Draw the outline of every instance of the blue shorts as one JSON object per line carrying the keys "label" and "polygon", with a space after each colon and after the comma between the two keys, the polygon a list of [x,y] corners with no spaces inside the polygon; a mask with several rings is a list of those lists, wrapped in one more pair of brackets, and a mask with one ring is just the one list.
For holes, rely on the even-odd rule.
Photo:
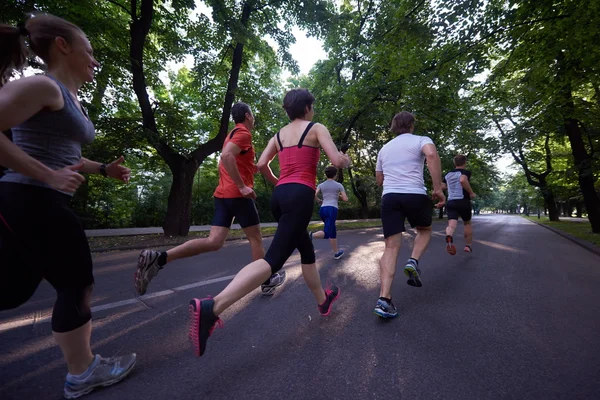
{"label": "blue shorts", "polygon": [[336,221],[338,212],[338,208],[331,206],[324,206],[320,208],[320,217],[324,223],[324,227],[325,239],[336,239]]}

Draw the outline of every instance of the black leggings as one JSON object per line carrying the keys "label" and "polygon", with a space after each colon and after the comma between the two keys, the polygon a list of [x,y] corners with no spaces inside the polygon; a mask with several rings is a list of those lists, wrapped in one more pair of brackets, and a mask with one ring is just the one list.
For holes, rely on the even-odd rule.
{"label": "black leggings", "polygon": [[70,196],[58,192],[52,189],[23,184],[0,182],[0,310],[13,309],[28,301],[35,292],[42,279],[46,279],[56,290],[57,296],[52,317],[52,330],[61,333],[72,331],[86,324],[92,318],[89,303],[93,285],[92,260],[86,236],[79,218],[69,207]]}
{"label": "black leggings", "polygon": [[279,271],[291,255],[295,249],[299,250],[302,264],[315,264],[315,254],[313,244],[309,236],[307,229],[313,213],[315,191],[311,188],[302,184],[291,183],[277,186],[273,193],[271,201],[272,212],[278,224],[274,238],[266,254],[265,259],[271,267],[272,273]]}

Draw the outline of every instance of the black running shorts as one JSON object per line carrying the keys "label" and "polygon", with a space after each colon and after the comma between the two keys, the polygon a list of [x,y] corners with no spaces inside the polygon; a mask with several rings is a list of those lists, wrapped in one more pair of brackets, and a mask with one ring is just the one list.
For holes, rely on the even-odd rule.
{"label": "black running shorts", "polygon": [[247,198],[220,198],[214,197],[214,201],[215,211],[211,225],[230,228],[234,219],[243,228],[251,227],[260,223],[258,212],[254,200]]}
{"label": "black running shorts", "polygon": [[432,223],[432,210],[433,204],[431,200],[427,195],[415,194],[388,193],[383,196],[381,204],[381,214],[384,236],[386,238],[405,231],[404,223],[406,218],[412,227],[429,227]]}
{"label": "black running shorts", "polygon": [[472,207],[470,199],[463,199],[459,200],[449,200],[446,206],[448,218],[450,220],[458,220],[459,215],[464,222],[470,221],[472,217]]}
{"label": "black running shorts", "polygon": [[14,308],[26,302],[34,293],[40,282],[45,279],[59,292],[81,292],[94,282],[92,271],[92,259],[86,235],[80,220],[73,210],[69,207],[71,197],[48,188],[16,183],[0,182],[0,310]]}

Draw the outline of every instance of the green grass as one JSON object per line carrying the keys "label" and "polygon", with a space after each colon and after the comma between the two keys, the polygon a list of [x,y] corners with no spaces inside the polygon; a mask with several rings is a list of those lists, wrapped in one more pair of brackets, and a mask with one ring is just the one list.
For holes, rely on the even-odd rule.
{"label": "green grass", "polygon": [[[130,235],[126,236],[94,237],[88,238],[91,250],[105,249],[125,247],[139,248],[140,249],[154,247],[167,247],[181,244],[188,240],[207,237],[209,233],[207,230],[200,232],[190,232],[187,237],[168,237],[161,234]],[[381,220],[374,221],[337,222],[337,230],[363,229],[381,227]],[[230,238],[238,239],[245,238],[245,234],[242,230],[232,229],[229,234]],[[271,236],[276,232],[276,227],[264,227],[260,229],[263,237]],[[309,230],[313,231],[322,229],[324,223],[314,223],[309,226]]]}
{"label": "green grass", "polygon": [[536,216],[524,217],[523,218],[549,226],[567,233],[573,236],[587,241],[599,247],[600,247],[600,234],[596,234],[592,233],[589,221],[585,220],[583,222],[567,221],[558,221],[560,222],[551,221],[546,217],[542,216],[539,220]]}

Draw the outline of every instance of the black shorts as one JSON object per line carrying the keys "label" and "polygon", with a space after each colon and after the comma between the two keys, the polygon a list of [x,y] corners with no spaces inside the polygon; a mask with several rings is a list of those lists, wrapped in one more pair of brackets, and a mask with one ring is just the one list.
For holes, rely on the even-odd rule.
{"label": "black shorts", "polygon": [[406,218],[412,227],[429,227],[432,223],[432,210],[433,204],[431,200],[427,195],[415,194],[388,193],[383,196],[381,203],[381,214],[384,236],[386,238],[405,231],[404,223]]}
{"label": "black shorts", "polygon": [[60,193],[52,189],[17,183],[0,182],[0,310],[14,308],[26,302],[34,293],[40,282],[45,279],[58,291],[80,291],[93,284],[92,259],[86,235],[80,220],[73,210],[69,207],[70,196]]}
{"label": "black shorts", "polygon": [[471,220],[472,216],[472,207],[470,199],[463,199],[461,200],[452,200],[448,201],[446,206],[448,218],[450,220],[458,220],[459,215],[462,220],[466,222]]}
{"label": "black shorts", "polygon": [[211,225],[230,228],[235,217],[236,222],[239,223],[242,228],[245,228],[256,225],[260,223],[258,212],[254,200],[247,198],[220,198],[214,197],[215,211]]}

